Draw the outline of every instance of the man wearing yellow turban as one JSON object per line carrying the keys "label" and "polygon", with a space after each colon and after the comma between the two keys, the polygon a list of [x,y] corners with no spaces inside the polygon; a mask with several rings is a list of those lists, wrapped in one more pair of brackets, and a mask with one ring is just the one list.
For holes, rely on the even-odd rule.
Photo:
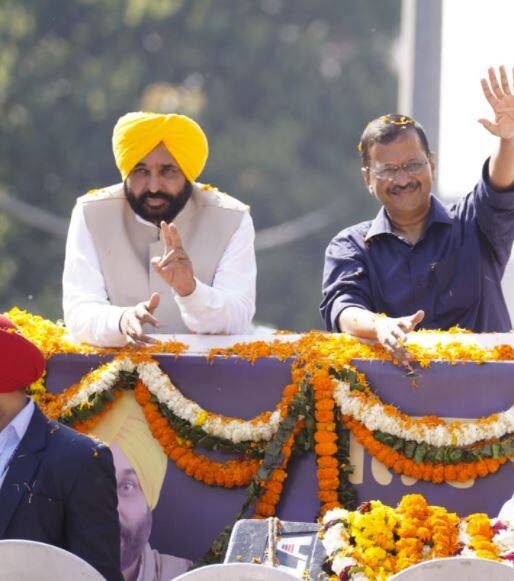
{"label": "man wearing yellow turban", "polygon": [[152,525],[152,511],[158,503],[167,468],[167,458],[160,445],[152,436],[140,406],[135,400],[133,392],[126,392],[100,421],[93,430],[95,436],[109,445],[112,452],[116,473],[118,497],[118,507],[121,529],[121,568],[125,581],[167,581],[185,572],[192,563],[186,559],[161,554],[151,548],[149,542]]}
{"label": "man wearing yellow turban", "polygon": [[152,340],[146,333],[158,327],[160,333],[244,333],[249,329],[255,310],[255,288],[256,270],[254,246],[254,230],[248,206],[210,186],[196,182],[208,159],[208,143],[204,132],[196,122],[184,115],[135,112],[124,115],[115,124],[112,141],[115,160],[123,183],[90,192],[79,198],[73,211],[68,235],[63,280],[63,306],[66,325],[75,339],[103,346],[119,346],[127,341],[148,342]]}

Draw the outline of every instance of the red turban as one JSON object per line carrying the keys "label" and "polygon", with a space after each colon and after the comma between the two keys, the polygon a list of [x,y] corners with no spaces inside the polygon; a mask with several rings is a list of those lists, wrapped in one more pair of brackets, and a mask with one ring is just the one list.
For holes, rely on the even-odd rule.
{"label": "red turban", "polygon": [[45,361],[43,355],[37,347],[19,333],[16,326],[8,319],[0,314],[0,393],[7,393],[26,388],[42,376],[45,368]]}

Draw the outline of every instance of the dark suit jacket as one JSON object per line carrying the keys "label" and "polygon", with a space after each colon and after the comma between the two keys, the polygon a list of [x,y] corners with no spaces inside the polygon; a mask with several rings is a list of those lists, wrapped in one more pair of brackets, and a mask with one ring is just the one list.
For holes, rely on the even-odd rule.
{"label": "dark suit jacket", "polygon": [[111,452],[106,446],[46,418],[37,407],[25,435],[16,451],[0,491],[0,539],[24,539],[42,542],[60,547],[80,557],[89,563],[110,581],[123,581],[120,569],[120,528],[117,507],[117,488]]}

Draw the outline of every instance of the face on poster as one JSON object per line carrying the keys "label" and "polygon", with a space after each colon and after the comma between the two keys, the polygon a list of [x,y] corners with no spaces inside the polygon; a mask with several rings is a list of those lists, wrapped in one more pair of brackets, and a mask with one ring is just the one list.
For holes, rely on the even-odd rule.
{"label": "face on poster", "polygon": [[187,571],[191,564],[189,560],[169,554],[160,553],[151,546],[150,541],[153,525],[153,511],[159,501],[168,463],[167,458],[160,445],[151,434],[141,409],[132,392],[126,392],[94,429],[96,436],[108,443],[112,451],[117,483],[118,507],[121,531],[121,567],[125,581],[167,581]]}

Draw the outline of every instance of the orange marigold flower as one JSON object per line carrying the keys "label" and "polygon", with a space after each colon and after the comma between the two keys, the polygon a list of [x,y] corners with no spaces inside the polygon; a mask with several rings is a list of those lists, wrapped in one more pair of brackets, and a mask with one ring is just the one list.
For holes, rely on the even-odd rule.
{"label": "orange marigold flower", "polygon": [[333,399],[323,399],[315,402],[315,406],[316,410],[323,411],[330,411],[334,409],[335,403]]}
{"label": "orange marigold flower", "polygon": [[319,443],[335,442],[337,440],[337,436],[336,434],[332,432],[322,431],[317,431],[314,436],[315,441]]}
{"label": "orange marigold flower", "polygon": [[321,468],[329,468],[338,467],[338,461],[336,458],[329,456],[322,456],[317,458],[317,463],[320,469]]}
{"label": "orange marigold flower", "polygon": [[282,491],[283,485],[279,482],[271,479],[267,482],[266,487],[267,489],[275,493],[276,494],[280,494]]}
{"label": "orange marigold flower", "polygon": [[333,443],[320,443],[315,446],[315,450],[317,454],[322,456],[325,455],[332,455],[337,453],[337,446]]}
{"label": "orange marigold flower", "polygon": [[258,502],[256,506],[256,513],[261,515],[265,517],[269,517],[274,515],[275,513],[275,507],[271,504],[270,504],[263,502]]}
{"label": "orange marigold flower", "polygon": [[317,410],[315,413],[315,419],[319,422],[333,422],[334,418],[334,413],[331,411],[321,411]]}
{"label": "orange marigold flower", "polygon": [[319,489],[322,491],[332,490],[336,490],[339,486],[339,479],[337,478],[335,479],[331,479],[325,480],[323,479],[319,481]]}
{"label": "orange marigold flower", "polygon": [[338,497],[338,493],[336,491],[330,490],[320,490],[318,494],[318,496],[322,502],[333,502],[337,501]]}
{"label": "orange marigold flower", "polygon": [[323,515],[330,510],[336,509],[341,507],[340,503],[334,500],[335,501],[331,501],[327,502],[321,506],[320,513],[321,516],[325,516]]}
{"label": "orange marigold flower", "polygon": [[339,470],[338,470],[334,468],[324,468],[322,469],[318,469],[317,471],[317,475],[318,479],[331,479],[338,478],[339,476]]}

